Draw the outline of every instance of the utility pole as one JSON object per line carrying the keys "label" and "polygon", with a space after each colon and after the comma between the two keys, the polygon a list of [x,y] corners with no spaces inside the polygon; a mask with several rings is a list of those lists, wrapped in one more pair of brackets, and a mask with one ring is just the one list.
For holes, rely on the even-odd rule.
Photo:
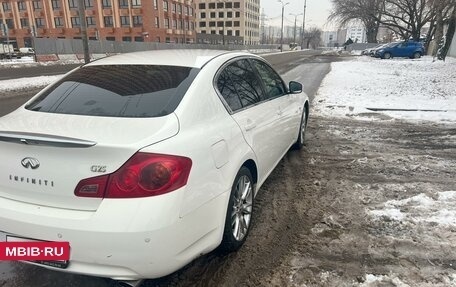
{"label": "utility pole", "polygon": [[86,64],[90,62],[89,48],[88,44],[87,25],[85,14],[84,0],[78,0],[78,5],[80,22],[81,32],[81,36],[83,44],[84,60]]}
{"label": "utility pole", "polygon": [[284,4],[283,0],[279,0],[280,4],[281,2],[282,7],[282,11],[281,26],[281,34],[280,47],[280,51],[283,52],[283,31],[284,15],[284,7],[289,4],[289,2],[285,3]]}
{"label": "utility pole", "polygon": [[298,14],[290,13],[289,15],[293,16],[295,17],[294,26],[294,37],[293,44],[294,42],[297,46],[296,42],[297,26],[297,17],[301,15],[303,15],[303,13]]}
{"label": "utility pole", "polygon": [[301,50],[303,49],[304,41],[305,28],[306,12],[307,5],[306,4],[307,0],[304,0],[303,18],[302,30],[301,41]]}

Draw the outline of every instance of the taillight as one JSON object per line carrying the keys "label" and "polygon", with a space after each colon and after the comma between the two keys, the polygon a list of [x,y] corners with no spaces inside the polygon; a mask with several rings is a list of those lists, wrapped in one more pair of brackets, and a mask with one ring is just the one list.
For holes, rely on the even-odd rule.
{"label": "taillight", "polygon": [[[112,174],[100,177],[96,177],[82,180],[78,185],[75,191],[75,195],[85,197],[124,198],[131,198],[155,196],[167,193],[186,185],[192,164],[191,159],[184,157],[168,155],[145,153],[137,153],[131,158],[118,170]],[[107,183],[103,186],[100,182],[102,178],[108,178]]]}

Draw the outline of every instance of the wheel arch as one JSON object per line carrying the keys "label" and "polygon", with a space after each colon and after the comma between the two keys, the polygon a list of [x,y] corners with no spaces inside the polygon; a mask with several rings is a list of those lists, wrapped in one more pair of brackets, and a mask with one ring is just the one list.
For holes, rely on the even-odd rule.
{"label": "wheel arch", "polygon": [[252,176],[254,183],[257,184],[258,182],[258,169],[256,163],[251,159],[249,159],[242,164],[241,168],[244,167],[246,167],[250,172]]}

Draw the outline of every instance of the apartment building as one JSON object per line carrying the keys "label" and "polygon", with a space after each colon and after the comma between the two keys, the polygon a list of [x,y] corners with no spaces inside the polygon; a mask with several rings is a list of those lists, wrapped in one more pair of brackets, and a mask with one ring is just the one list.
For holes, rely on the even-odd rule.
{"label": "apartment building", "polygon": [[[194,5],[193,0],[84,0],[85,10],[85,17],[88,29],[89,39],[96,40],[100,39],[112,41],[124,41],[137,42],[150,41],[154,42],[189,43],[195,42],[196,36],[194,29]],[[13,43],[17,43],[17,47],[31,46],[32,37],[77,39],[81,37],[80,21],[78,5],[79,0],[2,0],[0,7],[0,22],[8,29],[3,29],[0,41],[5,42],[6,38],[5,32],[7,32],[9,40]]]}
{"label": "apartment building", "polygon": [[195,0],[196,20],[196,28],[197,38],[199,43],[205,43],[220,44],[223,42],[228,43],[252,45],[259,44],[260,38],[260,0]]}

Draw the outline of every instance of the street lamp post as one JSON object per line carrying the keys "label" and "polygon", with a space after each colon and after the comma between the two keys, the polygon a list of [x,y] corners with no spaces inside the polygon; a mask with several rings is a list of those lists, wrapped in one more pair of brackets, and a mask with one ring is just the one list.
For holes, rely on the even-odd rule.
{"label": "street lamp post", "polygon": [[301,15],[303,15],[303,13],[298,14],[290,13],[289,15],[293,16],[295,17],[294,26],[294,38],[293,43],[296,43],[296,39],[297,23],[297,17]]}
{"label": "street lamp post", "polygon": [[305,28],[306,14],[306,10],[307,6],[306,4],[307,0],[304,0],[303,18],[302,30],[301,41],[301,50],[303,49],[304,41]]}
{"label": "street lamp post", "polygon": [[281,34],[280,47],[280,51],[283,52],[283,31],[284,15],[284,7],[289,4],[289,2],[285,3],[284,4],[283,0],[279,0],[278,2],[280,2],[282,6],[282,10],[281,27]]}

